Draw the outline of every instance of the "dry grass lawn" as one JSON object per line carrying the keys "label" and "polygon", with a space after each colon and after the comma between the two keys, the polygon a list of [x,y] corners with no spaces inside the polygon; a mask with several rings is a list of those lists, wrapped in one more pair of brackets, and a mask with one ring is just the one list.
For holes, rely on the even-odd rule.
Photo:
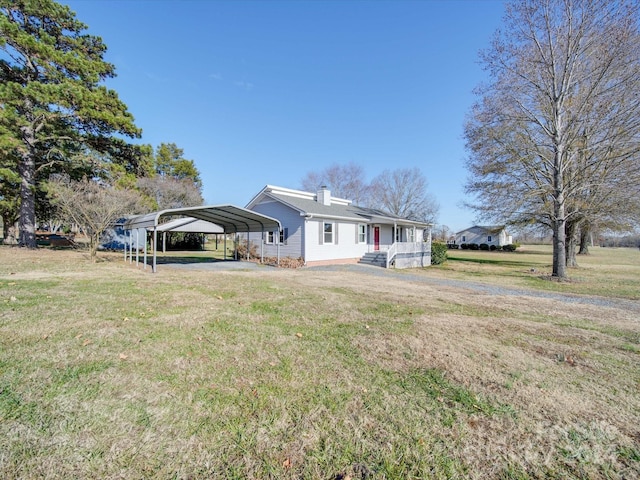
{"label": "dry grass lawn", "polygon": [[[415,271],[357,271],[347,267],[289,270],[264,267],[249,271],[184,270],[162,265],[155,275],[122,261],[120,254],[103,254],[95,265],[82,252],[0,248],[0,478],[177,478],[372,479],[413,478],[606,478],[623,479],[640,477],[640,251],[595,249],[565,284],[544,280],[550,261],[548,251],[531,248],[520,255],[455,251],[446,266]],[[479,282],[490,288],[478,289],[464,282]]]}

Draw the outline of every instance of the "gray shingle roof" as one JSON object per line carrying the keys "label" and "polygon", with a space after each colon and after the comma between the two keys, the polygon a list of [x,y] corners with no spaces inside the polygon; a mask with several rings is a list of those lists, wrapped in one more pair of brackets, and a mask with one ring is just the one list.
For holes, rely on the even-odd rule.
{"label": "gray shingle roof", "polygon": [[456,232],[456,235],[461,233],[470,231],[474,229],[484,231],[488,233],[498,233],[506,228],[504,225],[496,225],[484,226],[478,225],[474,225],[470,227],[469,227],[458,232]]}
{"label": "gray shingle roof", "polygon": [[426,224],[398,217],[380,210],[352,205],[347,205],[337,204],[325,205],[315,200],[302,198],[270,192],[267,195],[299,211],[304,214],[329,217],[340,217],[354,220],[355,221],[365,221],[369,222],[373,220],[390,223],[399,222],[420,225],[426,225]]}

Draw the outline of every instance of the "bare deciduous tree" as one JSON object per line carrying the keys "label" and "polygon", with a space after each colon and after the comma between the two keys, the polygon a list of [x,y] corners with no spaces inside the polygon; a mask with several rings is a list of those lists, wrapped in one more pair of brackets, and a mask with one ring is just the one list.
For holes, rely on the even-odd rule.
{"label": "bare deciduous tree", "polygon": [[137,184],[138,188],[146,195],[152,199],[155,204],[154,208],[157,208],[161,210],[166,209],[196,206],[202,205],[203,201],[200,191],[191,179],[178,179],[171,177],[165,177],[160,175],[156,175],[152,177],[145,177],[138,179]]}
{"label": "bare deciduous tree", "polygon": [[369,197],[368,184],[366,183],[364,169],[360,166],[353,163],[346,165],[341,165],[335,164],[319,172],[308,172],[301,182],[301,189],[313,192],[318,190],[322,186],[327,186],[331,191],[332,195],[352,200],[357,205],[368,205],[369,201]]}
{"label": "bare deciduous tree", "polygon": [[82,229],[89,239],[90,257],[95,261],[97,249],[102,235],[117,219],[125,215],[140,212],[142,199],[138,192],[132,190],[118,189],[90,180],[73,181],[63,176],[54,176],[47,184],[47,191],[52,203],[57,209],[59,217],[71,223],[75,223]]}
{"label": "bare deciduous tree", "polygon": [[583,222],[619,222],[622,215],[629,216],[623,199],[637,189],[640,116],[640,38],[638,31],[638,6],[636,1],[578,0],[513,0],[507,6],[504,31],[497,33],[492,45],[481,57],[491,76],[491,82],[476,91],[481,98],[474,106],[465,129],[465,135],[470,155],[467,165],[471,175],[466,191],[476,195],[475,207],[484,218],[523,225],[536,223],[548,225],[553,230],[553,276],[566,277],[567,258],[572,256],[571,246],[578,228]]}
{"label": "bare deciduous tree", "polygon": [[352,200],[355,205],[380,209],[397,216],[431,223],[437,218],[439,206],[435,200],[427,191],[427,180],[418,168],[406,169],[386,170],[379,175],[368,185],[365,181],[365,174],[362,167],[354,164],[344,166],[334,165],[319,172],[308,172],[301,182],[303,190],[314,191],[324,185],[331,190],[332,195]]}
{"label": "bare deciduous tree", "polygon": [[434,241],[439,241],[444,243],[448,243],[452,238],[454,236],[454,232],[450,228],[449,226],[442,224],[438,225],[435,225],[432,230],[432,237]]}
{"label": "bare deciduous tree", "polygon": [[417,221],[433,223],[438,216],[439,206],[436,201],[427,191],[427,180],[418,168],[406,169],[386,170],[372,180],[371,189],[372,206],[397,216]]}

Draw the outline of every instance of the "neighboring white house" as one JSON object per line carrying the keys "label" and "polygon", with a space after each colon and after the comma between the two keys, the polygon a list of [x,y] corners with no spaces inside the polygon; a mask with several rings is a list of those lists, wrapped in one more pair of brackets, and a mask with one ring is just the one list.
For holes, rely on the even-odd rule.
{"label": "neighboring white house", "polygon": [[101,237],[98,247],[99,250],[126,250],[128,247],[136,250],[143,250],[147,239],[147,233],[146,229],[142,228],[131,231],[125,231],[124,226],[129,217],[123,217],[116,220],[112,226],[104,231]]}
{"label": "neighboring white house", "polygon": [[455,242],[458,244],[486,244],[490,246],[492,245],[499,247],[512,244],[512,236],[508,235],[504,226],[478,226],[476,225],[456,233],[455,236]]}
{"label": "neighboring white house", "polygon": [[282,228],[281,232],[264,232],[262,242],[265,255],[296,258],[302,258],[307,265],[363,262],[388,267],[405,268],[431,265],[431,225],[394,216],[378,210],[354,206],[350,200],[334,197],[326,187],[314,193],[267,185],[247,204],[246,208],[281,221]]}

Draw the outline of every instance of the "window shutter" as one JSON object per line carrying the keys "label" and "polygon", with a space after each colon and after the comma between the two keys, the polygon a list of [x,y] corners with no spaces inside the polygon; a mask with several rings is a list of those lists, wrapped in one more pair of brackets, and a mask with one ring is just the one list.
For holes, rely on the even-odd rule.
{"label": "window shutter", "polygon": [[334,225],[334,244],[337,245],[338,243],[338,225],[340,225],[336,222]]}
{"label": "window shutter", "polygon": [[288,228],[285,227],[284,230],[284,245],[287,245],[288,243]]}
{"label": "window shutter", "polygon": [[324,241],[324,222],[318,222],[319,234],[319,245],[323,245]]}
{"label": "window shutter", "polygon": [[357,245],[359,242],[359,236],[360,228],[360,224],[356,224],[355,227],[355,244]]}

